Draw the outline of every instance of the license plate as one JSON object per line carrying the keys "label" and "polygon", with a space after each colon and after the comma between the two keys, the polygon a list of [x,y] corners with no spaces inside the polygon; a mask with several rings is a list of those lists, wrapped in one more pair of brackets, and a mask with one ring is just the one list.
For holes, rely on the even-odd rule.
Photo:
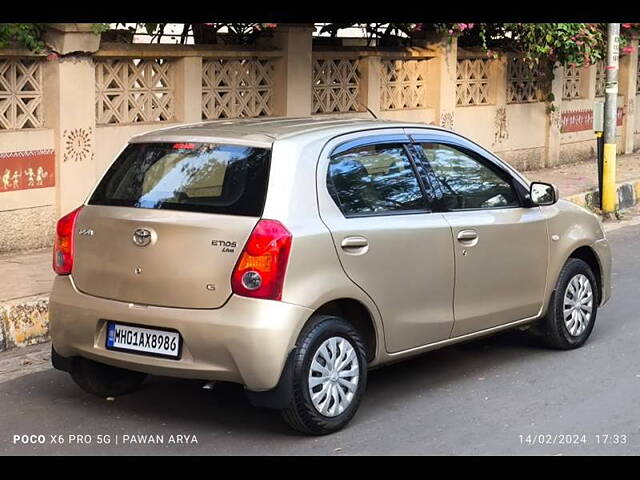
{"label": "license plate", "polygon": [[157,356],[167,357],[176,359],[180,357],[181,349],[181,338],[179,333],[174,331],[154,329],[129,325],[121,324],[114,322],[108,322],[107,329],[106,349]]}

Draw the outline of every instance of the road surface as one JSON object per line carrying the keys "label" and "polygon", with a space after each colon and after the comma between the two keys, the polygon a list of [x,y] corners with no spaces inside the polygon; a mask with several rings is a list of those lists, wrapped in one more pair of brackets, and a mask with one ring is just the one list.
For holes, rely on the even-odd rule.
{"label": "road surface", "polygon": [[30,347],[29,356],[20,358],[15,351],[0,355],[0,366],[22,362],[21,367],[0,377],[0,454],[140,454],[291,455],[432,454],[538,454],[561,455],[584,454],[640,454],[640,441],[640,225],[631,225],[608,233],[614,251],[613,299],[598,314],[596,328],[584,348],[566,352],[549,351],[532,343],[518,331],[443,349],[370,373],[368,390],[355,420],[342,432],[323,437],[305,437],[290,431],[274,411],[250,407],[240,387],[221,383],[210,390],[201,389],[203,383],[155,377],[149,379],[140,392],[110,401],[84,394],[66,374],[39,363],[47,346]]}

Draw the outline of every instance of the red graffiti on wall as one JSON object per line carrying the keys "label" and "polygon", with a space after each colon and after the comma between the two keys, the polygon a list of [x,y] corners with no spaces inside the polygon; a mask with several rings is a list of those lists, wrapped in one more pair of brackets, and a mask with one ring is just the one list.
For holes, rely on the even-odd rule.
{"label": "red graffiti on wall", "polygon": [[[564,111],[561,115],[561,133],[568,133],[589,130],[593,130],[593,110],[587,109],[583,110]],[[623,108],[619,107],[617,110],[617,126],[623,126]]]}
{"label": "red graffiti on wall", "polygon": [[55,157],[53,149],[47,149],[45,150],[36,150],[17,152],[0,153],[0,193],[4,192],[30,189],[51,187],[55,185]]}

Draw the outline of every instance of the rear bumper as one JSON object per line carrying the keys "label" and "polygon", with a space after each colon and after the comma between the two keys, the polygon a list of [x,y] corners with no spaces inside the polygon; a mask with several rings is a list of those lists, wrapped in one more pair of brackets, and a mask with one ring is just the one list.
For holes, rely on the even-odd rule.
{"label": "rear bumper", "polygon": [[[213,310],[142,306],[90,296],[76,290],[71,277],[57,276],[50,299],[50,332],[54,349],[62,357],[80,356],[111,365],[152,374],[176,377],[237,382],[254,391],[270,390],[277,385],[289,352],[293,349],[300,330],[313,311],[307,308],[282,302],[246,298],[233,295],[223,307]],[[180,360],[166,359],[113,351],[105,349],[107,320],[146,326],[177,329],[183,337],[182,354]]]}

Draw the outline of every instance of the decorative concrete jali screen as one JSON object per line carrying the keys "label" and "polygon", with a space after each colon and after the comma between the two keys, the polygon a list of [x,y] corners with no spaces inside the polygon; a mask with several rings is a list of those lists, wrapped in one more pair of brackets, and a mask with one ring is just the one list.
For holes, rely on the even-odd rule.
{"label": "decorative concrete jali screen", "polygon": [[489,71],[490,61],[486,59],[466,59],[457,61],[456,86],[456,106],[465,106],[484,105],[489,104]]}
{"label": "decorative concrete jali screen", "polygon": [[535,68],[531,67],[522,58],[516,57],[510,57],[508,62],[507,103],[523,103],[538,102],[542,100],[544,96],[543,89],[541,83],[546,67],[542,66]]}
{"label": "decorative concrete jali screen", "polygon": [[380,91],[381,95],[380,104],[382,110],[399,110],[425,108],[427,105],[426,93],[427,87],[427,60],[395,60],[384,60],[381,64],[381,86]]}
{"label": "decorative concrete jali screen", "polygon": [[143,59],[129,59],[101,59],[95,62],[96,94],[96,123],[100,125],[171,121],[175,119],[174,102],[174,62],[165,58]]}
{"label": "decorative concrete jali screen", "polygon": [[605,97],[606,75],[605,62],[602,60],[596,63],[596,88],[595,97]]}
{"label": "decorative concrete jali screen", "polygon": [[55,158],[53,149],[47,149],[45,150],[37,150],[17,152],[0,153],[0,193],[4,192],[40,188],[51,187],[55,185]]}
{"label": "decorative concrete jali screen", "polygon": [[582,70],[574,66],[565,66],[565,76],[563,88],[563,99],[567,100],[583,98],[584,94],[582,87]]}
{"label": "decorative concrete jali screen", "polygon": [[239,59],[211,59],[203,62],[202,79],[202,119],[210,119],[271,116],[273,111],[274,61],[267,59],[257,59],[241,58]]}
{"label": "decorative concrete jali screen", "polygon": [[338,113],[357,112],[363,110],[359,101],[359,90],[360,78],[358,70],[359,59],[313,59],[312,88],[312,114],[325,113]]}
{"label": "decorative concrete jali screen", "polygon": [[43,60],[24,58],[22,59],[0,59],[0,130],[7,129],[15,129],[38,128],[42,127],[43,118],[42,99],[42,81],[43,75],[42,70]]}
{"label": "decorative concrete jali screen", "polygon": [[[589,109],[582,110],[564,111],[561,116],[561,133],[568,133],[589,130],[593,130],[593,110]],[[623,126],[623,108],[617,108],[617,126]]]}

